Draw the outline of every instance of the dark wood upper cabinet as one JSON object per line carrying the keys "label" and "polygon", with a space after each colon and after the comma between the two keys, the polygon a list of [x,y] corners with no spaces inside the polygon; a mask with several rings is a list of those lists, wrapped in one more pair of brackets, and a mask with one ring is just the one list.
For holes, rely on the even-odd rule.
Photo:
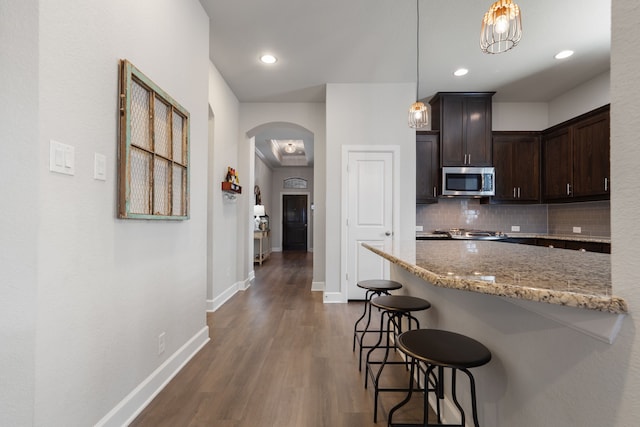
{"label": "dark wood upper cabinet", "polygon": [[573,192],[575,197],[604,195],[608,196],[609,190],[610,162],[610,119],[608,111],[577,123],[573,129],[573,149],[574,187]]}
{"label": "dark wood upper cabinet", "polygon": [[492,131],[492,97],[495,92],[439,92],[429,101],[431,106],[432,129],[440,131],[441,145],[440,166],[492,166]]}
{"label": "dark wood upper cabinet", "polygon": [[570,133],[569,128],[562,128],[543,136],[543,148],[544,168],[543,175],[544,179],[543,194],[545,200],[552,200],[563,199],[569,197],[571,193],[573,163],[572,148]]}
{"label": "dark wood upper cabinet", "polygon": [[436,203],[438,201],[439,187],[439,133],[436,131],[418,131],[416,134],[416,204]]}
{"label": "dark wood upper cabinet", "polygon": [[540,139],[539,132],[493,132],[493,159],[495,170],[496,193],[492,200],[502,202],[535,203],[540,201]]}
{"label": "dark wood upper cabinet", "polygon": [[609,107],[608,105],[548,129],[543,134],[542,140],[543,156],[543,200],[551,202],[558,201],[585,200],[601,200],[609,198],[610,184],[609,180],[610,166],[610,128]]}

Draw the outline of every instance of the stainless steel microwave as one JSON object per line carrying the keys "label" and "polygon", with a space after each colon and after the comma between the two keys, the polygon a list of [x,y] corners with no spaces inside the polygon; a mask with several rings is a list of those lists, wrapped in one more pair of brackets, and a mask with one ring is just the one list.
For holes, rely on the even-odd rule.
{"label": "stainless steel microwave", "polygon": [[478,197],[491,196],[495,195],[495,169],[492,167],[442,167],[442,196],[457,196]]}

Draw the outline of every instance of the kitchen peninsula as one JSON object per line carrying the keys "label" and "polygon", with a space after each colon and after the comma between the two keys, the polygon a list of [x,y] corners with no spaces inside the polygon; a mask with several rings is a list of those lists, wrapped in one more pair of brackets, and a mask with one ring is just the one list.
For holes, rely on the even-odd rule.
{"label": "kitchen peninsula", "polygon": [[628,312],[625,300],[612,295],[611,288],[610,255],[490,241],[458,241],[422,241],[398,242],[392,247],[381,249],[363,244],[368,249],[434,286],[531,301],[568,306],[619,314]]}

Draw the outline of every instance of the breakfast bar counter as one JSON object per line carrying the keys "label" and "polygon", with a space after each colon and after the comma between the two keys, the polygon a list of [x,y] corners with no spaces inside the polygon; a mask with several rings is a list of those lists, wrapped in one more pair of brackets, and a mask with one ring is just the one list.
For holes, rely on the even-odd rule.
{"label": "breakfast bar counter", "polygon": [[398,242],[382,249],[363,243],[366,248],[435,286],[511,298],[587,309],[618,314],[627,313],[627,305],[624,299],[612,295],[610,255],[606,254],[515,244],[496,241],[460,240],[425,240]]}

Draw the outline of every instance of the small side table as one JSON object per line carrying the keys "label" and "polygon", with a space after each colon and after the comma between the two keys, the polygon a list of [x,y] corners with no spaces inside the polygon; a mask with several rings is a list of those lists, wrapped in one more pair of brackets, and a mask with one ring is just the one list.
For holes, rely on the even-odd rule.
{"label": "small side table", "polygon": [[254,262],[258,262],[262,266],[262,262],[268,258],[270,254],[270,247],[269,249],[270,244],[266,245],[264,243],[265,239],[269,244],[270,230],[254,230],[254,240],[259,240],[259,249],[258,253],[254,256]]}

